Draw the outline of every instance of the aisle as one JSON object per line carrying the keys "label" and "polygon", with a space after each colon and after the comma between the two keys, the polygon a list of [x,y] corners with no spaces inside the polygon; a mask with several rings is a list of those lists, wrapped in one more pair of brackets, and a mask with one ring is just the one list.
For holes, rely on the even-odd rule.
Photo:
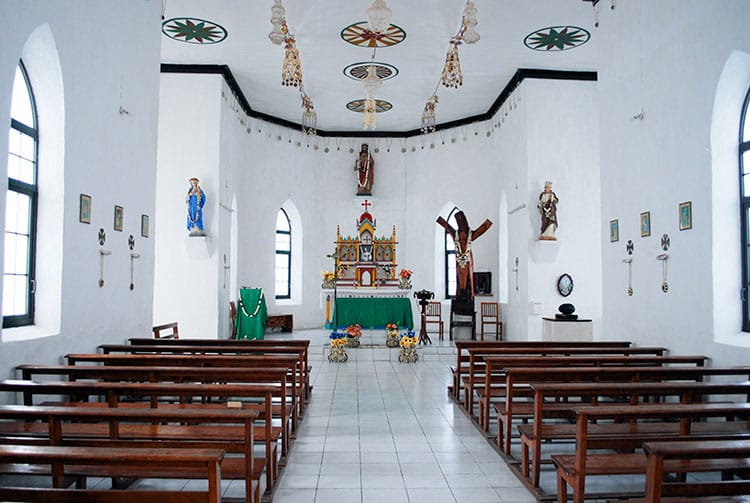
{"label": "aisle", "polygon": [[352,358],[345,364],[331,364],[324,360],[323,346],[327,340],[327,331],[295,331],[294,338],[312,339],[310,362],[313,367],[313,395],[274,498],[274,503],[375,503],[433,503],[532,502],[536,501],[511,472],[497,453],[448,397],[446,387],[449,381],[449,366],[455,362],[455,353],[445,350],[442,355],[433,350],[416,364],[402,364],[388,360],[379,352],[350,350]]}

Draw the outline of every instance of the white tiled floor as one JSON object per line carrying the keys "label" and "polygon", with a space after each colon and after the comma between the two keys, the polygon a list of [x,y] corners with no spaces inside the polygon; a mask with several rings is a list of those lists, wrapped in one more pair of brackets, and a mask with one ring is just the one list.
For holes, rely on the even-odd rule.
{"label": "white tiled floor", "polygon": [[[506,502],[519,503],[536,501],[469,420],[448,397],[447,389],[450,379],[449,366],[455,362],[455,350],[446,342],[441,345],[434,336],[435,345],[422,353],[419,362],[412,364],[399,363],[393,356],[397,350],[349,349],[350,359],[345,363],[330,363],[324,358],[328,332],[318,330],[295,332],[294,338],[311,338],[311,356],[313,393],[274,498],[275,503],[331,502],[340,503],[421,503]],[[363,343],[381,343],[379,333],[364,332]]]}

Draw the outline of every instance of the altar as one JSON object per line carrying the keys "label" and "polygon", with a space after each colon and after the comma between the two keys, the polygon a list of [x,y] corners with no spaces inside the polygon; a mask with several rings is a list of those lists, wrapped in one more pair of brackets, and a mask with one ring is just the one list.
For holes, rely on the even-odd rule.
{"label": "altar", "polygon": [[339,328],[355,324],[359,324],[362,328],[383,328],[389,323],[394,323],[403,328],[413,329],[414,325],[411,301],[408,297],[371,296],[373,297],[337,297],[334,306],[333,320]]}

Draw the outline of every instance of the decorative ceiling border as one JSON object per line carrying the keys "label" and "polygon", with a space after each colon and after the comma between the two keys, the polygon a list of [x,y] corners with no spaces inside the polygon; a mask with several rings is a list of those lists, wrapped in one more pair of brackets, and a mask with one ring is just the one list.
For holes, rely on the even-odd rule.
{"label": "decorative ceiling border", "polygon": [[[519,85],[526,79],[564,80],[583,81],[597,81],[598,75],[596,71],[578,71],[531,69],[518,69],[486,112],[484,113],[436,125],[436,130],[443,130],[462,126],[476,122],[482,122],[491,119]],[[302,125],[267,114],[253,110],[250,105],[228,66],[224,65],[194,64],[172,64],[162,63],[161,68],[161,73],[208,74],[217,74],[222,75],[227,85],[232,92],[245,113],[250,117],[262,120],[285,127],[300,130]],[[317,135],[323,137],[348,137],[367,138],[371,137],[408,138],[422,135],[421,128],[405,131],[333,131],[317,130]]]}

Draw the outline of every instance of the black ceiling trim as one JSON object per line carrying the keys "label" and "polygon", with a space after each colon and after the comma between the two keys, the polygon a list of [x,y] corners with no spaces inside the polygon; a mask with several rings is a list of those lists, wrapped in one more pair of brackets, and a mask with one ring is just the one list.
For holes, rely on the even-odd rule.
{"label": "black ceiling trim", "polygon": [[[598,77],[596,71],[580,71],[529,69],[518,69],[487,112],[457,120],[438,124],[435,130],[445,130],[491,119],[514,91],[526,78],[556,80],[596,81]],[[216,74],[222,75],[227,85],[234,95],[243,110],[248,116],[293,129],[301,130],[301,125],[287,120],[253,110],[239,86],[230,69],[227,65],[182,64],[166,64],[161,64],[161,73]],[[360,138],[379,137],[388,137],[405,138],[422,135],[420,128],[407,131],[328,131],[317,129],[317,135],[323,137],[356,137]]]}

